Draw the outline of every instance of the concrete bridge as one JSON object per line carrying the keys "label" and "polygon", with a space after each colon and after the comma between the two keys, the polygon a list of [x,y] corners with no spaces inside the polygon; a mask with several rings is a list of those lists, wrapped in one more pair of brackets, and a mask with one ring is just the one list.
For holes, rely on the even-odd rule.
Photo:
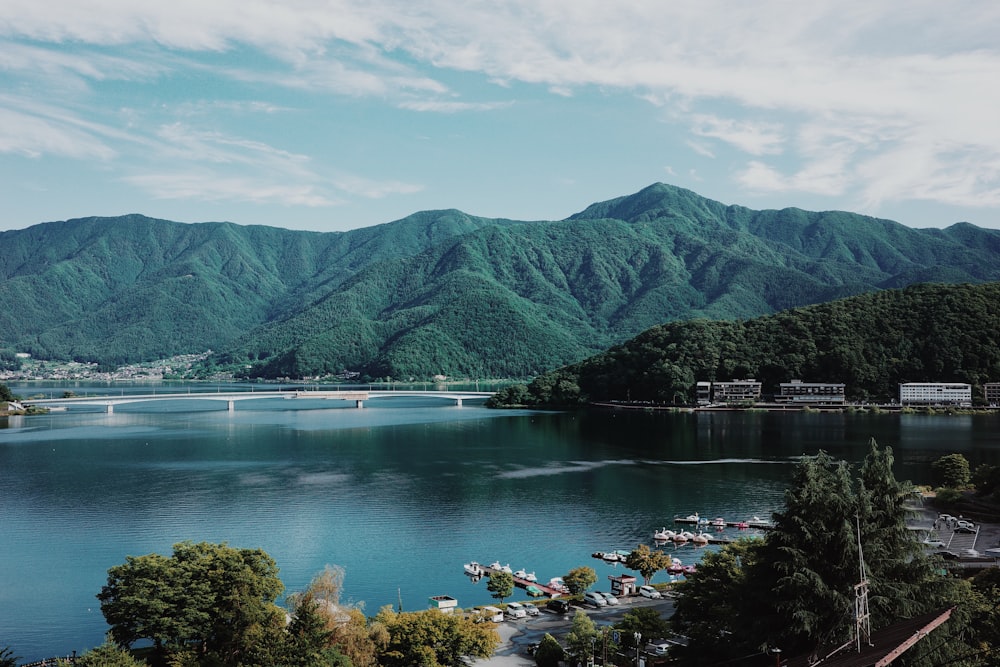
{"label": "concrete bridge", "polygon": [[74,405],[96,405],[105,407],[107,414],[113,413],[116,405],[135,403],[188,400],[200,400],[225,402],[229,412],[234,412],[236,401],[271,399],[293,400],[300,399],[312,399],[353,401],[356,408],[363,408],[366,400],[407,397],[423,397],[446,398],[461,407],[463,400],[487,398],[495,392],[475,392],[403,390],[280,390],[276,391],[239,391],[135,394],[27,399],[21,401],[23,406],[54,407],[68,407]]}

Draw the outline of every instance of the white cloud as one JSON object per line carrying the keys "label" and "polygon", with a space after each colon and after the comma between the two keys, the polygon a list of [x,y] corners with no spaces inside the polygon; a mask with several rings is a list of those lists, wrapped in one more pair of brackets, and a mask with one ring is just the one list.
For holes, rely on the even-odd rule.
{"label": "white cloud", "polygon": [[236,176],[205,169],[178,171],[154,172],[126,176],[123,180],[148,192],[155,198],[212,201],[226,201],[313,207],[331,206],[340,203],[318,191],[314,184],[278,184],[266,179]]}
{"label": "white cloud", "polygon": [[726,119],[708,114],[696,114],[693,118],[693,133],[699,136],[717,139],[730,144],[743,151],[755,155],[780,153],[784,142],[781,125],[777,123]]}
{"label": "white cloud", "polygon": [[[472,73],[480,83],[517,89],[514,83],[534,84],[551,95],[578,100],[582,88],[657,104],[677,127],[690,128],[689,146],[699,154],[720,158],[727,149],[747,162],[734,178],[752,191],[803,192],[852,197],[870,206],[907,199],[924,199],[965,206],[996,205],[1000,197],[1000,54],[994,35],[1000,23],[1000,4],[981,3],[962,11],[928,0],[906,2],[846,0],[670,3],[654,0],[609,3],[604,0],[425,0],[417,4],[406,0],[225,0],[158,3],[122,0],[6,0],[0,4],[0,74],[27,88],[37,74],[82,107],[94,82],[155,80],[187,74],[295,91],[381,99],[391,106],[422,112],[453,113],[496,109],[512,102],[486,102],[455,88],[455,73]],[[1,112],[12,125],[0,129],[0,151],[31,156],[46,154],[110,159],[123,150],[109,138],[111,123],[83,124],[84,112],[63,117],[10,106]],[[262,159],[273,159],[272,172],[324,182],[309,166],[312,157],[187,127],[181,132],[120,139],[158,143],[165,156],[258,168]],[[344,186],[344,192],[412,192],[415,185]]]}

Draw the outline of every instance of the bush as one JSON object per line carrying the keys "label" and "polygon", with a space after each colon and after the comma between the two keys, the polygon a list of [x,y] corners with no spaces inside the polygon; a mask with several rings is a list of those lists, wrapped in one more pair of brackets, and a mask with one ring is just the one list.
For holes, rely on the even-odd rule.
{"label": "bush", "polygon": [[559,663],[565,658],[565,651],[555,638],[551,635],[546,633],[540,642],[538,647],[535,652],[535,660],[537,667],[558,667]]}
{"label": "bush", "polygon": [[937,489],[936,490],[936,504],[944,506],[953,506],[959,504],[964,498],[962,492],[954,488],[942,487]]}

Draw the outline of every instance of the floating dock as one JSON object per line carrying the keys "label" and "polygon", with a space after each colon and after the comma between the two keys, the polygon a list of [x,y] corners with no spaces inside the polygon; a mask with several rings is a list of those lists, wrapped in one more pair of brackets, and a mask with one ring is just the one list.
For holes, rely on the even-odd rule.
{"label": "floating dock", "polygon": [[[766,530],[773,529],[774,525],[770,522],[757,519],[737,521],[722,521],[725,527],[730,527],[744,529],[755,529]],[[724,526],[716,523],[712,523],[717,520],[706,519],[697,515],[693,515],[686,517],[675,517],[673,521],[677,523],[693,525],[697,525],[705,527],[722,528]]]}
{"label": "floating dock", "polygon": [[[516,587],[525,589],[529,586],[533,586],[542,591],[543,594],[553,599],[565,594],[565,592],[538,581],[531,581],[512,575],[513,580]],[[505,570],[499,569],[486,565],[481,565],[482,575],[488,577],[494,574]]]}

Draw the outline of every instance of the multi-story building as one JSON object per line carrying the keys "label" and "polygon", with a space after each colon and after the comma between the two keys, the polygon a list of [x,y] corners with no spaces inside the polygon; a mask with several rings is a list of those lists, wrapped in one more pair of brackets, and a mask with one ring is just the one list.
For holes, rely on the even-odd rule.
{"label": "multi-story building", "polygon": [[948,383],[915,382],[899,384],[899,390],[900,404],[904,406],[909,405],[948,405],[971,406],[972,402],[972,396],[971,385],[966,383]]}
{"label": "multi-story building", "polygon": [[994,406],[1000,406],[1000,382],[984,383],[984,392],[987,405]]}
{"label": "multi-story building", "polygon": [[740,403],[761,401],[762,382],[752,379],[734,380],[727,382],[712,382],[712,401],[716,403]]}
{"label": "multi-story building", "polygon": [[804,382],[798,379],[794,379],[789,382],[779,384],[779,393],[775,397],[775,402],[795,404],[830,404],[843,405],[845,401],[845,383],[830,383]]}
{"label": "multi-story building", "polygon": [[712,383],[707,381],[700,381],[696,383],[696,404],[702,406],[710,404],[712,400],[711,391],[712,387]]}

